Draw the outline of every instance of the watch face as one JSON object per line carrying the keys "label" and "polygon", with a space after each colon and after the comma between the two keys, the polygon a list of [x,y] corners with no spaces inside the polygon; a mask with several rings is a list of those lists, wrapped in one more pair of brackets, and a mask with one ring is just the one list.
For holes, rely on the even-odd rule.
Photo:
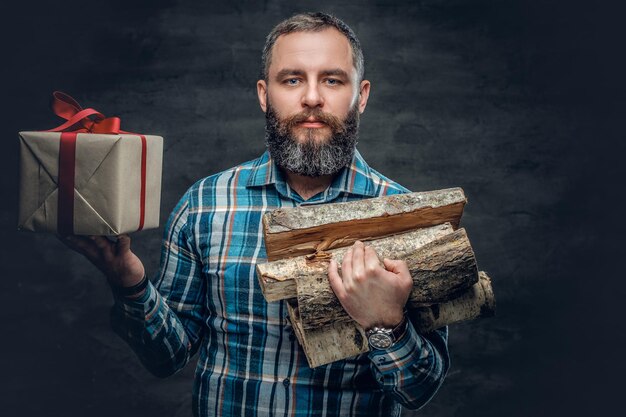
{"label": "watch face", "polygon": [[368,341],[371,347],[378,349],[385,349],[389,347],[393,344],[393,340],[390,335],[383,333],[374,333],[369,336]]}

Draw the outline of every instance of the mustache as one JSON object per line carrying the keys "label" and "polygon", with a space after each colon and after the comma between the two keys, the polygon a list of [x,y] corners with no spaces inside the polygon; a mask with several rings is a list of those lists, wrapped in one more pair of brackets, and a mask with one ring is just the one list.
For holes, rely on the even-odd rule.
{"label": "mustache", "polygon": [[345,128],[343,120],[331,114],[326,113],[317,107],[316,109],[309,109],[288,117],[284,119],[282,125],[288,131],[295,127],[297,124],[305,122],[310,118],[312,118],[329,126],[334,133],[344,133]]}

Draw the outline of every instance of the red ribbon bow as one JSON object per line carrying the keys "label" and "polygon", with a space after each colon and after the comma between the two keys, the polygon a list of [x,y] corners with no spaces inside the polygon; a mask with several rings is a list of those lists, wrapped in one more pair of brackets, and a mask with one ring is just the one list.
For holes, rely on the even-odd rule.
{"label": "red ribbon bow", "polygon": [[57,132],[79,132],[108,134],[131,133],[120,130],[121,120],[117,117],[112,117],[106,118],[103,114],[92,108],[83,109],[75,99],[68,95],[56,90],[53,94],[53,100],[51,106],[56,115],[66,120],[63,124],[48,131]]}
{"label": "red ribbon bow", "polygon": [[[67,121],[63,124],[47,131],[54,132],[61,132],[59,155],[59,165],[58,182],[59,194],[57,214],[57,230],[59,234],[64,235],[73,234],[75,163],[75,152],[77,133],[121,134],[134,134],[120,129],[121,122],[118,117],[111,117],[107,118],[101,113],[91,108],[83,109],[74,98],[60,91],[54,91],[51,106],[54,112],[60,117]],[[143,228],[145,217],[147,141],[145,135],[138,135],[142,140],[141,174],[140,217],[138,231]]]}

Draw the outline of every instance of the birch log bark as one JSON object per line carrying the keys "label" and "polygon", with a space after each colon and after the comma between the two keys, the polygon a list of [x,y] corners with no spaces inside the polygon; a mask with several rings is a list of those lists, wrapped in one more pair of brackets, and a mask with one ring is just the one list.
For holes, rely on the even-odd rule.
{"label": "birch log bark", "polygon": [[263,216],[263,226],[267,256],[270,261],[307,254],[350,245],[357,240],[365,240],[395,234],[414,229],[427,227],[448,222],[456,229],[459,224],[463,209],[467,201],[461,187],[441,190],[394,195],[343,203],[304,206],[277,209]]}

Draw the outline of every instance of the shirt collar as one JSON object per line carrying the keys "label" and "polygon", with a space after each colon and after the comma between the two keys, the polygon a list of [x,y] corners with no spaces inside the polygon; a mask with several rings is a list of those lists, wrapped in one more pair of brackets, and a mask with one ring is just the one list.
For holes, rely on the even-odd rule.
{"label": "shirt collar", "polygon": [[[345,167],[336,175],[328,189],[322,193],[325,197],[324,200],[327,201],[335,198],[342,193],[371,197],[376,196],[376,187],[372,178],[371,168],[356,149],[351,164]],[[267,150],[260,156],[252,167],[252,171],[246,186],[251,187],[274,185],[279,191],[288,189],[284,175],[277,166]]]}
{"label": "shirt collar", "polygon": [[267,149],[258,159],[254,161],[246,187],[257,187],[275,184],[276,180],[276,172],[278,171],[276,166]]}

